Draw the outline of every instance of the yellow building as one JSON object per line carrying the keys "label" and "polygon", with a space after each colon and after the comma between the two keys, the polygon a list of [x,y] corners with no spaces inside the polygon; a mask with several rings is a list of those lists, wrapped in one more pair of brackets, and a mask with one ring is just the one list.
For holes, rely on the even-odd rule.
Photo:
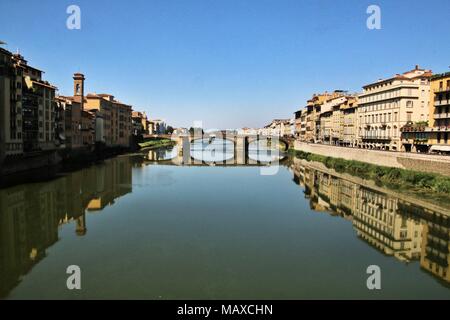
{"label": "yellow building", "polygon": [[85,109],[99,115],[103,119],[102,124],[103,128],[101,130],[104,134],[100,137],[100,141],[105,143],[106,146],[111,147],[130,147],[130,140],[132,132],[132,107],[114,99],[114,96],[107,94],[97,94],[88,94],[85,98]]}
{"label": "yellow building", "polygon": [[450,153],[450,73],[446,73],[433,76],[431,80],[431,106],[429,124],[429,133],[428,142],[430,146],[430,151]]}
{"label": "yellow building", "polygon": [[433,152],[446,154],[450,153],[450,73],[433,75],[430,80],[430,96],[429,117],[428,121],[416,122],[411,122],[402,127],[402,142],[412,145],[412,151],[425,152]]}
{"label": "yellow building", "polygon": [[348,96],[346,100],[340,107],[341,114],[340,121],[340,130],[339,145],[348,146],[354,147],[357,146],[357,119],[358,98],[355,96]]}
{"label": "yellow building", "polygon": [[343,95],[338,91],[334,92],[330,93],[327,92],[319,94],[314,94],[311,99],[307,101],[305,108],[300,110],[295,113],[295,135],[298,140],[301,141],[313,143],[319,141],[321,134],[320,127],[321,121],[320,117],[321,113],[321,108],[324,103],[329,100]]}
{"label": "yellow building", "polygon": [[147,117],[145,112],[133,111],[132,114],[132,124],[133,122],[132,134],[137,136],[139,135],[148,134],[150,133],[149,128],[149,121]]}

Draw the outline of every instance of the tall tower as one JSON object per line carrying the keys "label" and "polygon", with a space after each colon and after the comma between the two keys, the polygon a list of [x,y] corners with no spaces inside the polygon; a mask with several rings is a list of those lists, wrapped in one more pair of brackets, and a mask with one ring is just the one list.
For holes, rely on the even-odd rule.
{"label": "tall tower", "polygon": [[75,73],[73,77],[74,81],[74,100],[80,103],[81,105],[81,110],[85,109],[84,108],[84,82],[85,78],[83,74],[79,73]]}

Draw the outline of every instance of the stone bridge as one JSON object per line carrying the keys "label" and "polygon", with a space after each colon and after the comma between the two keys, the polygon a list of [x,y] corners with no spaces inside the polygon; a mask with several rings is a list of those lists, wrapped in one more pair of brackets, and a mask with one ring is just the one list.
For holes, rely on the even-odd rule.
{"label": "stone bridge", "polygon": [[[191,143],[198,140],[209,140],[210,143],[217,139],[218,140],[223,140],[233,142],[234,158],[240,163],[245,163],[248,153],[250,144],[257,141],[267,141],[268,144],[280,142],[284,145],[286,150],[288,150],[292,142],[288,138],[275,136],[249,135],[226,135],[218,137],[210,135],[201,135],[197,136],[187,135],[181,135],[177,136],[172,136],[171,139],[177,142],[179,153],[183,155],[183,158],[186,163],[190,159]],[[226,150],[226,143],[223,144],[223,149]]]}

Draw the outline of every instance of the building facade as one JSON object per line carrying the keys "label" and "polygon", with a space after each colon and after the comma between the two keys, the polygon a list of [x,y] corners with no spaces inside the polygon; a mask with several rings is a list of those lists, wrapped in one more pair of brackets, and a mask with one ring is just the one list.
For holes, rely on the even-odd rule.
{"label": "building facade", "polygon": [[149,121],[147,117],[145,112],[133,111],[132,114],[132,125],[133,123],[132,130],[132,134],[137,136],[139,135],[150,134],[149,127]]}
{"label": "building facade", "polygon": [[381,80],[367,85],[363,87],[364,92],[359,95],[358,118],[358,146],[362,148],[399,151],[411,151],[414,144],[401,138],[401,128],[409,123],[427,122],[429,117],[430,95],[430,79],[432,74],[430,70],[421,69],[417,66],[412,70],[385,80]]}
{"label": "building facade", "polygon": [[41,78],[43,71],[30,66],[21,54],[14,54],[0,47],[0,151],[0,161],[6,160],[7,158],[21,156],[27,153],[37,154],[55,151],[59,142],[56,138],[56,120],[57,114],[55,99],[56,87]]}
{"label": "building facade", "polygon": [[428,142],[432,151],[450,153],[450,72],[433,76],[431,80],[431,106],[429,124],[430,124],[429,137]]}
{"label": "building facade", "polygon": [[272,122],[264,127],[259,134],[263,135],[272,136],[277,136],[286,137],[291,136],[293,135],[294,121],[293,119],[274,119]]}
{"label": "building facade", "polygon": [[94,93],[85,95],[85,110],[95,114],[97,118],[102,119],[96,123],[96,130],[103,133],[99,135],[96,132],[96,140],[103,143],[108,147],[129,147],[130,145],[132,130],[132,106],[116,101],[113,96],[109,94],[96,94]]}

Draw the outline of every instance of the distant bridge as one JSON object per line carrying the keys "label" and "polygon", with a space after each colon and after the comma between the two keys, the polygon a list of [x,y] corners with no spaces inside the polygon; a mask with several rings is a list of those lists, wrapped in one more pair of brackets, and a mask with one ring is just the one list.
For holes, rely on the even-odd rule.
{"label": "distant bridge", "polygon": [[[280,142],[284,144],[287,151],[293,140],[291,141],[283,137],[273,136],[249,135],[226,135],[222,136],[208,135],[195,136],[189,135],[180,135],[171,138],[177,142],[179,154],[183,156],[183,163],[191,163],[191,143],[199,140],[208,141],[211,143],[216,140],[221,140],[233,142],[234,159],[238,163],[245,164],[249,150],[249,145],[257,141],[265,141],[269,144]],[[226,145],[224,142],[223,149],[226,150]]]}
{"label": "distant bridge", "polygon": [[[216,135],[212,134],[194,135],[187,134],[175,135],[167,135],[159,134],[157,135],[144,135],[144,139],[153,138],[162,138],[174,140],[178,147],[178,152],[182,159],[182,163],[192,163],[191,154],[191,144],[196,141],[202,140],[211,143],[216,140],[223,140],[233,142],[234,160],[235,164],[245,164],[249,161],[248,159],[249,145],[257,141],[261,142],[265,142],[270,146],[273,142],[278,148],[278,143],[284,144],[286,151],[293,143],[295,138],[276,136],[254,135],[222,135],[220,134]],[[225,150],[228,148],[224,142],[223,149]]]}

